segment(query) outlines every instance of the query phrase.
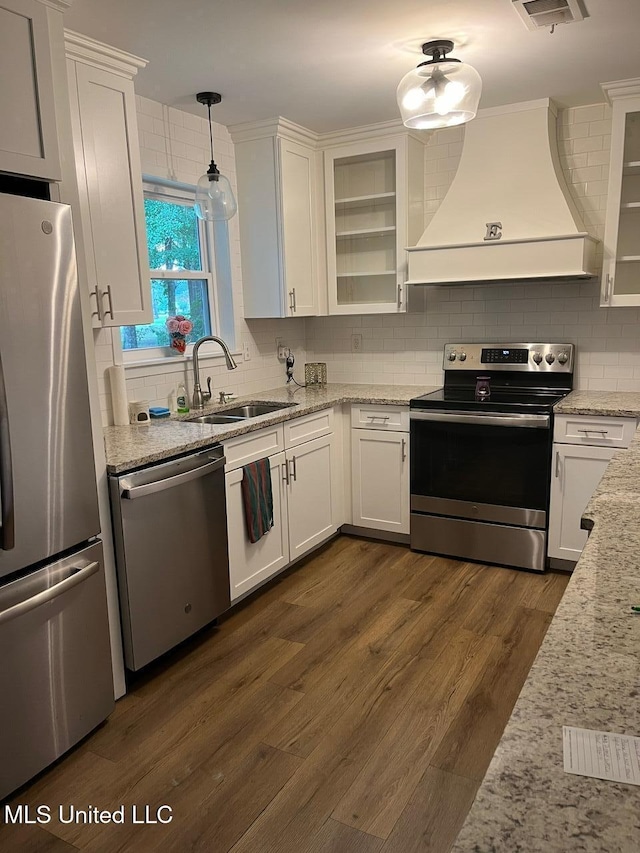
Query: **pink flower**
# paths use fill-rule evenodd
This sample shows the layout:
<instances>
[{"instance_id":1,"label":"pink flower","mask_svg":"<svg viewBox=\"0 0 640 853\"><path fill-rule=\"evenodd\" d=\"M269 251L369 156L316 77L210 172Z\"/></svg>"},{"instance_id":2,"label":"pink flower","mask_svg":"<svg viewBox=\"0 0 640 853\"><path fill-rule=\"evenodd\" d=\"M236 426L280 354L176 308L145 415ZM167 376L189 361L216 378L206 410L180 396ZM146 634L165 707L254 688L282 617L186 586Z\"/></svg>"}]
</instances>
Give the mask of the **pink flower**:
<instances>
[{"instance_id":1,"label":"pink flower","mask_svg":"<svg viewBox=\"0 0 640 853\"><path fill-rule=\"evenodd\" d=\"M193 327L193 323L188 319L184 319L179 322L179 332L184 335L188 335L192 331Z\"/></svg>"},{"instance_id":2,"label":"pink flower","mask_svg":"<svg viewBox=\"0 0 640 853\"><path fill-rule=\"evenodd\" d=\"M174 317L169 317L166 321L166 326L169 333L174 333L180 331L180 322Z\"/></svg>"}]
</instances>

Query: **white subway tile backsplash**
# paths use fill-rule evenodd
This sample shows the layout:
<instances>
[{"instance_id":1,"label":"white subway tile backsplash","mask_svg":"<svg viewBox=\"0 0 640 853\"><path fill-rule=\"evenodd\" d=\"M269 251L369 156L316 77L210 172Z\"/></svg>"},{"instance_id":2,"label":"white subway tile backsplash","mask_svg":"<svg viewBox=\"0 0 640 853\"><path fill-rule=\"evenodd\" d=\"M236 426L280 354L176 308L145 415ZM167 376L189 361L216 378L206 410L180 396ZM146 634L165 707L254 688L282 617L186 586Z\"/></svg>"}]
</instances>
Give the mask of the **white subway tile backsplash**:
<instances>
[{"instance_id":1,"label":"white subway tile backsplash","mask_svg":"<svg viewBox=\"0 0 640 853\"><path fill-rule=\"evenodd\" d=\"M606 104L601 104L591 105L572 108L567 111L570 115L569 123L574 124L578 124L584 122L592 122L601 120L605 118L605 114Z\"/></svg>"},{"instance_id":2,"label":"white subway tile backsplash","mask_svg":"<svg viewBox=\"0 0 640 853\"><path fill-rule=\"evenodd\" d=\"M411 311L404 315L362 315L244 322L243 318L238 221L232 219L229 232L234 284L237 342L248 340L255 357L248 363L239 362L239 369L229 373L217 358L203 359L203 368L212 376L214 389L250 395L285 383L284 370L275 353L275 337L283 337L296 354L298 379L302 376L305 360L327 361L329 381L364 382L384 381L401 384L436 385L442 382L442 349L445 343L458 340L566 340L578 344L576 387L598 390L640 390L640 309L600 309L599 282L523 284L420 289L414 287L408 295ZM558 126L560 160L574 200L591 233L602 236L606 203L611 123L611 109L602 103L560 111ZM141 97L137 101L144 172L195 183L210 159L207 120ZM455 176L464 137L464 126L435 132L425 150L425 175L426 222L434 214ZM181 373L173 363L128 371L127 387L131 400L144 395L153 404L166 405L180 375L191 381L190 364ZM110 329L94 333L101 405L106 424L111 416L110 396L103 372L113 362ZM234 150L226 127L213 124L215 159L235 185ZM363 354L351 353L351 334L362 333Z\"/></svg>"}]
</instances>

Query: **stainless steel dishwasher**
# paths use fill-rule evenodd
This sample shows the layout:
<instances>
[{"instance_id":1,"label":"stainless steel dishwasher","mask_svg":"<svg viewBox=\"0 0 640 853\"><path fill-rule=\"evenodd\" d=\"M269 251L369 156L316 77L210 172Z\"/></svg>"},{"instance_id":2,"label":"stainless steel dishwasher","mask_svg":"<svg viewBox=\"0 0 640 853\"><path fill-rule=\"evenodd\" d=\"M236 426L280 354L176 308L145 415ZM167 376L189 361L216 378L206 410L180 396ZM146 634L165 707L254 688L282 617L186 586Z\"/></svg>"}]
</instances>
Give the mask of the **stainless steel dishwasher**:
<instances>
[{"instance_id":1,"label":"stainless steel dishwasher","mask_svg":"<svg viewBox=\"0 0 640 853\"><path fill-rule=\"evenodd\" d=\"M224 467L226 461L221 447L215 447L192 455L125 474L109 476L126 665L129 669L138 670L216 618L230 606Z\"/></svg>"}]
</instances>

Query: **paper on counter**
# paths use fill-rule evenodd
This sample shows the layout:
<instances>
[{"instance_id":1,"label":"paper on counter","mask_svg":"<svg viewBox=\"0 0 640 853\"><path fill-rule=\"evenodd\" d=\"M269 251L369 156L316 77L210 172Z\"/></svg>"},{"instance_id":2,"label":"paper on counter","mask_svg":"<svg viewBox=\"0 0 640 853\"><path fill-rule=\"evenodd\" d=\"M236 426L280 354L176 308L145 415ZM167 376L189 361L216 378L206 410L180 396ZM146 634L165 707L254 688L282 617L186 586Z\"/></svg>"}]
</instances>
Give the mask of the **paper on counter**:
<instances>
[{"instance_id":1,"label":"paper on counter","mask_svg":"<svg viewBox=\"0 0 640 853\"><path fill-rule=\"evenodd\" d=\"M640 737L629 736L574 727L563 726L564 771L569 773L636 785L640 785Z\"/></svg>"}]
</instances>

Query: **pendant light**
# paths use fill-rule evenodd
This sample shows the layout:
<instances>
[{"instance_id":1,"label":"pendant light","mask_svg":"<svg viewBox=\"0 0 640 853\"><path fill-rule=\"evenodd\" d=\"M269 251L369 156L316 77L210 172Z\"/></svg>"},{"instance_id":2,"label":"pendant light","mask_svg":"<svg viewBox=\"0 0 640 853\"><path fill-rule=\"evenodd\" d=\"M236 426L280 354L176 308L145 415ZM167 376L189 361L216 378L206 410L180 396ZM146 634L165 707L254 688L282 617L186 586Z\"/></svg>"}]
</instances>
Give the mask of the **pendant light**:
<instances>
[{"instance_id":1,"label":"pendant light","mask_svg":"<svg viewBox=\"0 0 640 853\"><path fill-rule=\"evenodd\" d=\"M208 116L211 151L211 162L207 171L198 181L195 200L195 211L198 218L208 221L225 221L231 219L237 211L237 204L229 181L218 169L213 159L213 145L211 115L211 105L220 103L221 95L214 92L201 92L196 95L197 102L208 106Z\"/></svg>"},{"instance_id":2,"label":"pendant light","mask_svg":"<svg viewBox=\"0 0 640 853\"><path fill-rule=\"evenodd\" d=\"M397 99L404 125L418 129L432 129L462 124L474 118L477 112L482 86L480 75L473 67L447 55L454 47L452 40L439 39L422 44L422 53L431 57L406 74L401 80L397 90Z\"/></svg>"}]
</instances>

